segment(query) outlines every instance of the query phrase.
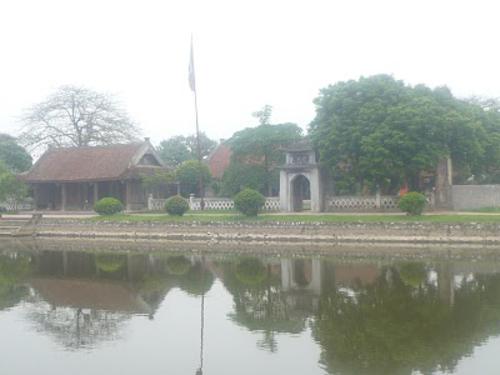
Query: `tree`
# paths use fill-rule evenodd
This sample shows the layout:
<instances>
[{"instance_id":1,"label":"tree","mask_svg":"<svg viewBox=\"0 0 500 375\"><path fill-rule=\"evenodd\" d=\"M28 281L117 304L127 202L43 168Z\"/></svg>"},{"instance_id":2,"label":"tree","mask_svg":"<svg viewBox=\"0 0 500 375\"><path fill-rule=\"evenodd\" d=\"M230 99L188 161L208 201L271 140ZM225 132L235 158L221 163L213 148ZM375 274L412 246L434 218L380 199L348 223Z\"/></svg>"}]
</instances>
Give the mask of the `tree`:
<instances>
[{"instance_id":1,"label":"tree","mask_svg":"<svg viewBox=\"0 0 500 375\"><path fill-rule=\"evenodd\" d=\"M320 96L315 99L317 114L310 127L310 134L320 153L320 160L332 169L338 193L352 193L368 188L373 190L378 186L391 193L406 181L412 190L420 190L419 177L421 172L434 170L440 158L450 156L461 175L477 173L500 160L497 154L494 160L485 160L485 148L492 140L495 146L488 146L491 151L500 146L498 137L489 138L485 123L481 118L484 114L484 110L465 101L456 99L447 88L430 89L422 85L411 87L386 75L379 75L354 81L342 82L321 90ZM497 133L500 129L500 118L493 122Z\"/></svg>"},{"instance_id":2,"label":"tree","mask_svg":"<svg viewBox=\"0 0 500 375\"><path fill-rule=\"evenodd\" d=\"M199 136L200 140L200 150L202 159L206 158L215 148L217 146L217 142L211 139L204 133L200 132ZM191 135L186 137L185 142L191 156L191 159L198 159L197 148L197 142L196 135Z\"/></svg>"},{"instance_id":3,"label":"tree","mask_svg":"<svg viewBox=\"0 0 500 375\"><path fill-rule=\"evenodd\" d=\"M262 165L266 174L265 185L265 191L269 196L272 195L273 177L277 176L273 173L279 165L284 164L284 155L282 148L301 139L302 135L302 129L295 124L288 123L272 125L263 124L253 128L247 128L235 133L232 138L228 141L233 153L233 161L246 164Z\"/></svg>"},{"instance_id":4,"label":"tree","mask_svg":"<svg viewBox=\"0 0 500 375\"><path fill-rule=\"evenodd\" d=\"M161 142L158 151L163 161L172 166L177 166L187 160L198 160L197 149L197 142L195 134L186 137L180 135L172 137ZM217 142L207 137L204 133L200 133L200 148L202 159L206 158L213 150L217 146Z\"/></svg>"},{"instance_id":5,"label":"tree","mask_svg":"<svg viewBox=\"0 0 500 375\"><path fill-rule=\"evenodd\" d=\"M195 194L199 195L199 179L200 175L202 173L205 186L210 182L211 176L210 171L207 165L203 163L200 164L197 160L189 160L184 162L177 168L176 173L176 177L179 182L181 187L181 191L183 195Z\"/></svg>"},{"instance_id":6,"label":"tree","mask_svg":"<svg viewBox=\"0 0 500 375\"><path fill-rule=\"evenodd\" d=\"M96 92L87 88L74 86L62 86L45 100L29 109L23 119L24 124L20 138L23 144L31 151L37 151L51 146L60 147L76 147L102 145L133 141L137 138L140 132L138 128L130 119L125 111L113 96Z\"/></svg>"},{"instance_id":7,"label":"tree","mask_svg":"<svg viewBox=\"0 0 500 375\"><path fill-rule=\"evenodd\" d=\"M253 113L252 112L252 116L258 119L260 125L269 125L270 123L270 119L272 115L272 106L269 105L265 105L262 109Z\"/></svg>"},{"instance_id":8,"label":"tree","mask_svg":"<svg viewBox=\"0 0 500 375\"><path fill-rule=\"evenodd\" d=\"M258 191L264 194L267 193L266 186L267 175L263 166L259 165L245 164L238 162L231 162L229 166L223 174L220 194L223 196L233 196L245 188L250 188Z\"/></svg>"},{"instance_id":9,"label":"tree","mask_svg":"<svg viewBox=\"0 0 500 375\"><path fill-rule=\"evenodd\" d=\"M31 167L32 163L32 159L31 157L22 146L20 146L15 138L9 135L0 133L0 160L4 163L7 168L14 172L22 172L27 170Z\"/></svg>"},{"instance_id":10,"label":"tree","mask_svg":"<svg viewBox=\"0 0 500 375\"><path fill-rule=\"evenodd\" d=\"M0 161L0 202L4 202L7 201L15 203L20 200L26 197L27 193L27 186L23 182L18 180L14 174L6 167L4 163Z\"/></svg>"}]
</instances>

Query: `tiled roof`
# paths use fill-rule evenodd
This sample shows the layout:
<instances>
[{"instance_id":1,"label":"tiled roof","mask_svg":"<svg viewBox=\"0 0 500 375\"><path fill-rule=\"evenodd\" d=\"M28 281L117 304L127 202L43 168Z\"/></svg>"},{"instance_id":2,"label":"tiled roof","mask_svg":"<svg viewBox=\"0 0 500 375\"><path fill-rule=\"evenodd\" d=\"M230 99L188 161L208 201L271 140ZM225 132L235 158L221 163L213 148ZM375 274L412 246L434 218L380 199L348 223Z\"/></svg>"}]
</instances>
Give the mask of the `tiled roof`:
<instances>
[{"instance_id":1,"label":"tiled roof","mask_svg":"<svg viewBox=\"0 0 500 375\"><path fill-rule=\"evenodd\" d=\"M138 153L144 145L144 143L130 143L132 144L91 147L69 148L50 149L42 155L42 156L28 173L22 176L22 179L28 182L57 182L88 181L111 180L118 179L127 173L133 159Z\"/></svg>"},{"instance_id":2,"label":"tiled roof","mask_svg":"<svg viewBox=\"0 0 500 375\"><path fill-rule=\"evenodd\" d=\"M217 147L209 156L207 160L208 165L213 178L221 179L225 171L228 167L230 163L231 159L232 152L230 147L224 143L220 143Z\"/></svg>"}]
</instances>

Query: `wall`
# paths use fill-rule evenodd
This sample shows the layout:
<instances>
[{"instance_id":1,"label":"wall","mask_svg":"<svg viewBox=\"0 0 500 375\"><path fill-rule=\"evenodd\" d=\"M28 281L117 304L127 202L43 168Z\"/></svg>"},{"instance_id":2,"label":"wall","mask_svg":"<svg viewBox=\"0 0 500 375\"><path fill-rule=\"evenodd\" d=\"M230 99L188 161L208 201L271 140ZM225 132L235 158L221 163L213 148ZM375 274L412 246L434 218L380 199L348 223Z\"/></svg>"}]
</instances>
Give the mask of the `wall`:
<instances>
[{"instance_id":1,"label":"wall","mask_svg":"<svg viewBox=\"0 0 500 375\"><path fill-rule=\"evenodd\" d=\"M487 207L500 207L500 185L454 185L451 187L452 195L452 205L454 210L466 210L477 209Z\"/></svg>"}]
</instances>

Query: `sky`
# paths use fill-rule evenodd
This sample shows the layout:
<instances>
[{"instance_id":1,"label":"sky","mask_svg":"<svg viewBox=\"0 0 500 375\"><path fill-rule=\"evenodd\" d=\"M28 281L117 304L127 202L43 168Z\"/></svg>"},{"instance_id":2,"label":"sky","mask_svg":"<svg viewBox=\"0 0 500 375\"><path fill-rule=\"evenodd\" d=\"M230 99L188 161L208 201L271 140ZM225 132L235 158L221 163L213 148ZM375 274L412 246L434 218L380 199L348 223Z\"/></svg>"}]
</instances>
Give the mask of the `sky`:
<instances>
[{"instance_id":1,"label":"sky","mask_svg":"<svg viewBox=\"0 0 500 375\"><path fill-rule=\"evenodd\" d=\"M193 33L200 122L200 128L213 139L229 138L235 131L258 124L251 114L267 104L273 106L272 123L293 122L306 129L316 113L313 101L321 88L337 82L382 73L390 74L410 84L424 83L432 87L447 85L458 97L477 96L500 97L500 54L498 46L500 4L494 1L426 0L415 1L365 0L250 1L226 0L195 1L57 0L0 0L0 132L18 134L22 112L43 99L61 85L73 84L116 95L143 133L155 143L177 134L191 135L195 130L193 95L188 84L189 42Z\"/></svg>"}]
</instances>

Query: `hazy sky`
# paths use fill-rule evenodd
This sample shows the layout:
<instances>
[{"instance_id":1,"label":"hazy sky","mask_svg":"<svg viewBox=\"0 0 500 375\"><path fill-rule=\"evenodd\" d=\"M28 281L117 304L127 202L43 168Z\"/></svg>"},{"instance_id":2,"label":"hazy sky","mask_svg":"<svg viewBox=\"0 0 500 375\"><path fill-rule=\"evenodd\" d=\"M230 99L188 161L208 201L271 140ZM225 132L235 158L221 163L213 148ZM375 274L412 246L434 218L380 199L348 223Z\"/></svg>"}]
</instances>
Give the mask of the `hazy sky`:
<instances>
[{"instance_id":1,"label":"hazy sky","mask_svg":"<svg viewBox=\"0 0 500 375\"><path fill-rule=\"evenodd\" d=\"M0 0L0 132L17 132L17 119L23 109L44 98L53 90L62 84L74 84L117 94L135 120L155 143L172 135L194 133L193 97L187 80L190 33L194 33L198 92L201 129L214 138L227 138L236 130L257 124L251 113L268 103L274 107L273 122L295 122L305 128L315 115L313 101L319 89L335 82L380 73L389 73L412 84L423 83L431 86L448 85L457 96L500 96L499 7L495 1L426 0L308 1L233 1L213 0L208 1L42 0Z\"/></svg>"}]
</instances>

